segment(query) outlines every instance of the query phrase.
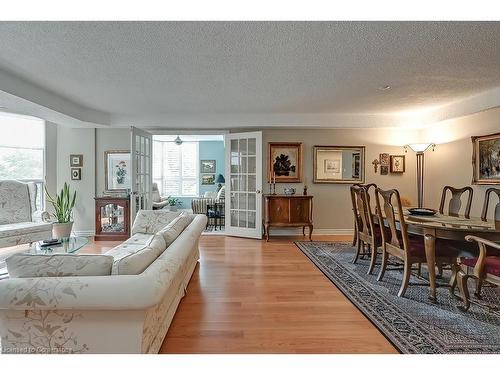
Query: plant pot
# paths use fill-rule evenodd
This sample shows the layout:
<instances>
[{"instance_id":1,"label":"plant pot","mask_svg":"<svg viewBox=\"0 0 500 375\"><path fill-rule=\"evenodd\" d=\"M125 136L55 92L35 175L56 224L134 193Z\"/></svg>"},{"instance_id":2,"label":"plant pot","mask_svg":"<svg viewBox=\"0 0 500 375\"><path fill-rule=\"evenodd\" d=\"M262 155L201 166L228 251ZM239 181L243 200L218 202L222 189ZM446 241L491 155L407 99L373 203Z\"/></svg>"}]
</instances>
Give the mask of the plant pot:
<instances>
[{"instance_id":1,"label":"plant pot","mask_svg":"<svg viewBox=\"0 0 500 375\"><path fill-rule=\"evenodd\" d=\"M169 206L169 211L172 212L177 212L178 209L177 206Z\"/></svg>"},{"instance_id":2,"label":"plant pot","mask_svg":"<svg viewBox=\"0 0 500 375\"><path fill-rule=\"evenodd\" d=\"M52 237L55 239L61 239L70 237L73 224L73 222L68 222L66 223L53 223L52 232Z\"/></svg>"}]
</instances>

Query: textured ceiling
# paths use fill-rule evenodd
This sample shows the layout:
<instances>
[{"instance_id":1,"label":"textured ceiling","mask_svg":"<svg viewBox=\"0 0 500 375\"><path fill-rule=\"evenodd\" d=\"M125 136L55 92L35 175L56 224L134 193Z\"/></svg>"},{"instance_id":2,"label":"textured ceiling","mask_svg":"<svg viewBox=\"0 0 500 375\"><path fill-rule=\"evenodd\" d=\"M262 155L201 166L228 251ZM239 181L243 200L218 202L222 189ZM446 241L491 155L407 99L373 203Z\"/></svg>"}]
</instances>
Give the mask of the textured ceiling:
<instances>
[{"instance_id":1,"label":"textured ceiling","mask_svg":"<svg viewBox=\"0 0 500 375\"><path fill-rule=\"evenodd\" d=\"M161 115L188 115L239 114L243 115L311 113L320 114L384 114L442 105L452 101L500 86L500 23L420 22L37 22L0 22L0 69L87 108L139 122L151 114L161 122ZM388 84L392 90L380 91L379 87Z\"/></svg>"}]
</instances>

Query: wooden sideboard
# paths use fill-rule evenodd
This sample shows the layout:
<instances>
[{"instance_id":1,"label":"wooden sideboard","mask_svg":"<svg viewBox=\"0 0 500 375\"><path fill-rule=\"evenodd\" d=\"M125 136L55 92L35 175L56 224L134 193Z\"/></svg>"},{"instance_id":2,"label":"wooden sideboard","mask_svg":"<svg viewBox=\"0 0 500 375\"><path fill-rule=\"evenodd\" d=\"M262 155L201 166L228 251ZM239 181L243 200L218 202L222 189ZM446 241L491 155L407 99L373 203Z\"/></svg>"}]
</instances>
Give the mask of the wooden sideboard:
<instances>
[{"instance_id":1,"label":"wooden sideboard","mask_svg":"<svg viewBox=\"0 0 500 375\"><path fill-rule=\"evenodd\" d=\"M305 235L305 227L309 227L309 240L311 240L313 228L312 216L313 212L313 196L307 195L271 195L264 195L265 203L265 212L264 229L267 241L269 241L269 231L270 227L302 227L303 231L303 235Z\"/></svg>"}]
</instances>

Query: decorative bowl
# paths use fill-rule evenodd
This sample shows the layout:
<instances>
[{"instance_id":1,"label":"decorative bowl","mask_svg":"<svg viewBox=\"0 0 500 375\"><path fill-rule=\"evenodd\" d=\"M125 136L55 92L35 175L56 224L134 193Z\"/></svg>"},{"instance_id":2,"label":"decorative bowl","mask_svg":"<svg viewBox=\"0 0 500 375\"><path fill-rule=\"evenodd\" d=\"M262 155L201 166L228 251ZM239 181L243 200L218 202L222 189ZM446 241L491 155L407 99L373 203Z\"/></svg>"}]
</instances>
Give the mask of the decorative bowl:
<instances>
[{"instance_id":1,"label":"decorative bowl","mask_svg":"<svg viewBox=\"0 0 500 375\"><path fill-rule=\"evenodd\" d=\"M436 210L428 208L409 208L408 210L412 216L413 215L428 216L432 216L436 214L437 212Z\"/></svg>"},{"instance_id":2,"label":"decorative bowl","mask_svg":"<svg viewBox=\"0 0 500 375\"><path fill-rule=\"evenodd\" d=\"M294 195L296 191L296 189L294 188L284 188L284 194L287 195Z\"/></svg>"}]
</instances>

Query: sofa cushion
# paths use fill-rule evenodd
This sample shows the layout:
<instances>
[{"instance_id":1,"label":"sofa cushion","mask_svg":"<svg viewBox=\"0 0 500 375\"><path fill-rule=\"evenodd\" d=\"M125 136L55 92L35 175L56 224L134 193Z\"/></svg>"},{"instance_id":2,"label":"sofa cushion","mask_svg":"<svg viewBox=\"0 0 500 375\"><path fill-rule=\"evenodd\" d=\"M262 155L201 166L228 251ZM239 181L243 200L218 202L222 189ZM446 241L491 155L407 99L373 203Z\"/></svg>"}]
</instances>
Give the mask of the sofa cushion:
<instances>
[{"instance_id":1,"label":"sofa cushion","mask_svg":"<svg viewBox=\"0 0 500 375\"><path fill-rule=\"evenodd\" d=\"M31 205L28 184L13 180L4 180L0 182L0 225L5 224L24 222L28 222L31 221Z\"/></svg>"},{"instance_id":2,"label":"sofa cushion","mask_svg":"<svg viewBox=\"0 0 500 375\"><path fill-rule=\"evenodd\" d=\"M192 215L182 214L176 218L161 230L157 233L162 236L165 241L167 247L171 245L187 226L191 223L192 219Z\"/></svg>"},{"instance_id":3,"label":"sofa cushion","mask_svg":"<svg viewBox=\"0 0 500 375\"><path fill-rule=\"evenodd\" d=\"M142 273L166 248L165 241L161 235L151 235L149 239L147 235L137 234L125 242L110 250L105 254L113 257L113 261L112 274L119 275L130 275Z\"/></svg>"},{"instance_id":4,"label":"sofa cushion","mask_svg":"<svg viewBox=\"0 0 500 375\"><path fill-rule=\"evenodd\" d=\"M18 236L30 233L37 232L43 232L52 230L52 224L44 222L22 222L20 223L15 223L0 225L0 238Z\"/></svg>"},{"instance_id":5,"label":"sofa cushion","mask_svg":"<svg viewBox=\"0 0 500 375\"><path fill-rule=\"evenodd\" d=\"M140 210L137 214L132 227L132 235L139 233L151 234L155 234L163 228L168 224L175 218L181 214L181 212L171 212L163 210Z\"/></svg>"},{"instance_id":6,"label":"sofa cushion","mask_svg":"<svg viewBox=\"0 0 500 375\"><path fill-rule=\"evenodd\" d=\"M110 275L114 258L104 255L81 254L83 255L71 254L55 254L51 255L33 254L14 254L6 259L6 264L9 275L13 278L42 277L84 276L103 276Z\"/></svg>"}]
</instances>

